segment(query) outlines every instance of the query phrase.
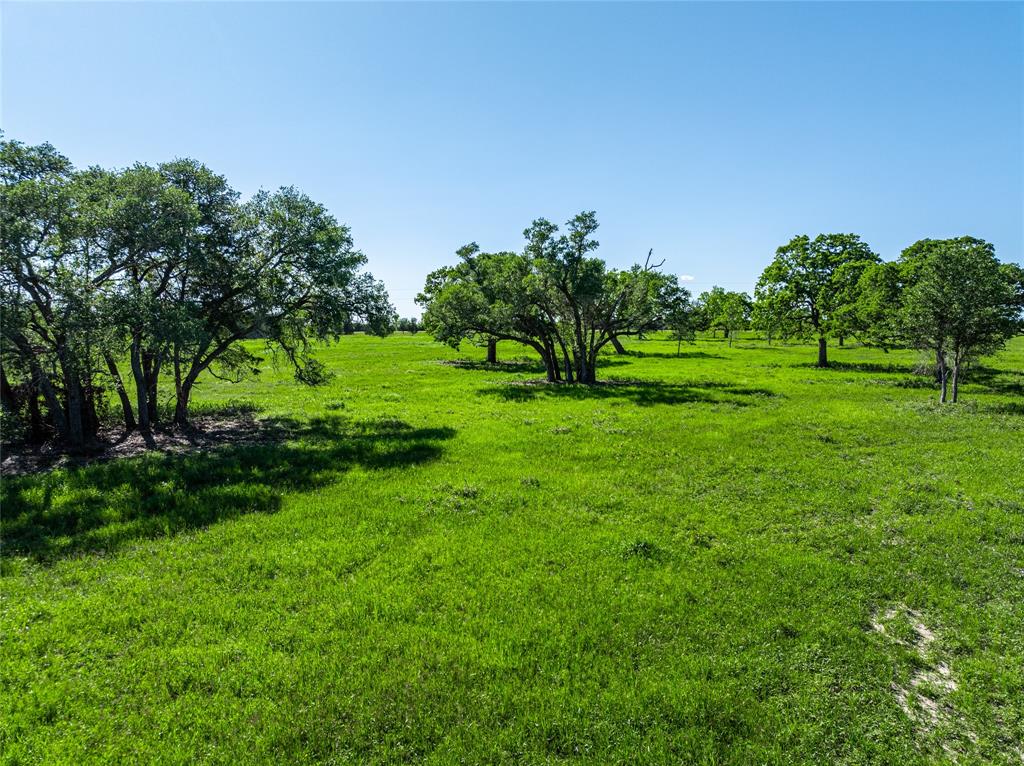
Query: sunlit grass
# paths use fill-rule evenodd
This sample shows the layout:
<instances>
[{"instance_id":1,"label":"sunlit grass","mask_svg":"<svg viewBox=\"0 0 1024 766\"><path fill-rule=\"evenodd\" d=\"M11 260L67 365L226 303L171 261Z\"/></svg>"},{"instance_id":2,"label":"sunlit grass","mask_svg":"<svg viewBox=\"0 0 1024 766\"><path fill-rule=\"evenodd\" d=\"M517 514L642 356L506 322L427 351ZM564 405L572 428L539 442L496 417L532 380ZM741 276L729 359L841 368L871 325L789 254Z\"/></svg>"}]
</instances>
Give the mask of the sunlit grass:
<instances>
[{"instance_id":1,"label":"sunlit grass","mask_svg":"<svg viewBox=\"0 0 1024 766\"><path fill-rule=\"evenodd\" d=\"M815 369L813 347L705 340L691 346L656 340L633 342L631 357L604 356L599 387L534 386L543 373L524 351L498 346L506 364L484 365L482 349L452 351L422 336L348 337L320 354L337 375L326 387L305 389L268 363L260 379L236 385L206 380L195 396L200 411L248 413L278 426L263 444L226 446L196 455L156 455L3 481L3 598L0 607L0 751L4 763L397 763L929 763L957 757L960 763L1019 763L1024 714L1024 338L974 372L959 405L940 407L929 380L915 375L916 353L833 348L834 369ZM909 689L926 664L947 663L958 688L928 691L950 713L933 724L905 713L894 690ZM908 613L935 633L924 657Z\"/></svg>"}]
</instances>

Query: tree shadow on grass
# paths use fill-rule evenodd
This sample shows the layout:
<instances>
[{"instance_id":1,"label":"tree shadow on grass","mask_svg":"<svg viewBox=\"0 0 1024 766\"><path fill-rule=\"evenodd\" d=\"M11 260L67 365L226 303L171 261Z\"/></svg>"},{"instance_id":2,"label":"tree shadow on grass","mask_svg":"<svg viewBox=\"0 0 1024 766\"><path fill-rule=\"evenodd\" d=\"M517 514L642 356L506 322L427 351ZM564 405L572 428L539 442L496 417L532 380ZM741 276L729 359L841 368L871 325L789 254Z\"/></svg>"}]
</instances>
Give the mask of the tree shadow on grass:
<instances>
[{"instance_id":1,"label":"tree shadow on grass","mask_svg":"<svg viewBox=\"0 0 1024 766\"><path fill-rule=\"evenodd\" d=\"M985 366L974 366L967 369L964 381L969 384L976 383L984 386L994 393L1011 395L1024 396L1024 371L1017 371L1007 370Z\"/></svg>"},{"instance_id":2,"label":"tree shadow on grass","mask_svg":"<svg viewBox=\"0 0 1024 766\"><path fill-rule=\"evenodd\" d=\"M489 363L485 361L461 359L443 360L442 365L468 370L480 370L492 372L521 373L545 373L545 368L541 360L517 359L504 360L496 363Z\"/></svg>"},{"instance_id":3,"label":"tree shadow on grass","mask_svg":"<svg viewBox=\"0 0 1024 766\"><path fill-rule=\"evenodd\" d=\"M626 355L637 358L679 359L722 359L727 358L721 355L708 353L703 351L693 351L695 350L684 351L678 354L674 352L652 352L637 350L627 349Z\"/></svg>"},{"instance_id":4,"label":"tree shadow on grass","mask_svg":"<svg viewBox=\"0 0 1024 766\"><path fill-rule=\"evenodd\" d=\"M827 368L821 368L811 361L792 365L799 368L808 368L841 372L850 372L902 374L918 374L920 365L909 363L898 363L854 362L830 360Z\"/></svg>"},{"instance_id":5,"label":"tree shadow on grass","mask_svg":"<svg viewBox=\"0 0 1024 766\"><path fill-rule=\"evenodd\" d=\"M179 453L154 453L43 474L5 478L2 489L2 533L4 552L47 561L87 552L112 551L131 541L170 535L248 513L270 513L280 508L283 492L311 490L329 484L356 465L371 469L388 469L421 464L438 458L442 452L441 442L453 438L455 431L449 428L415 428L399 420L354 421L335 415L303 422L287 419L261 421L261 441L218 446L208 450Z\"/></svg>"},{"instance_id":6,"label":"tree shadow on grass","mask_svg":"<svg viewBox=\"0 0 1024 766\"><path fill-rule=\"evenodd\" d=\"M492 386L478 390L479 395L495 396L505 401L516 402L532 401L541 397L582 400L623 399L640 406L693 403L726 404L738 406L750 406L778 394L766 388L736 385L723 382L700 382L668 383L660 381L636 380L613 380L599 381L592 385L580 385L534 381Z\"/></svg>"},{"instance_id":7,"label":"tree shadow on grass","mask_svg":"<svg viewBox=\"0 0 1024 766\"><path fill-rule=\"evenodd\" d=\"M992 404L985 407L984 411L994 414L1001 415L1024 416L1024 401L1020 402L1001 402L996 404Z\"/></svg>"},{"instance_id":8,"label":"tree shadow on grass","mask_svg":"<svg viewBox=\"0 0 1024 766\"><path fill-rule=\"evenodd\" d=\"M831 361L827 369L842 372L854 372L896 374L913 376L905 382L904 387L912 388L936 386L927 364L900 363L853 362ZM988 389L990 393L1024 396L1024 373L981 365L971 365L961 372L961 383L978 385ZM814 363L804 363L794 366L798 367L820 369Z\"/></svg>"},{"instance_id":9,"label":"tree shadow on grass","mask_svg":"<svg viewBox=\"0 0 1024 766\"><path fill-rule=\"evenodd\" d=\"M516 374L530 373L535 374L545 373L546 369L540 359L531 359L519 358L489 363L484 361L464 359L444 360L441 364L461 369ZM598 365L598 369L621 366L630 364L629 360L600 356Z\"/></svg>"}]
</instances>

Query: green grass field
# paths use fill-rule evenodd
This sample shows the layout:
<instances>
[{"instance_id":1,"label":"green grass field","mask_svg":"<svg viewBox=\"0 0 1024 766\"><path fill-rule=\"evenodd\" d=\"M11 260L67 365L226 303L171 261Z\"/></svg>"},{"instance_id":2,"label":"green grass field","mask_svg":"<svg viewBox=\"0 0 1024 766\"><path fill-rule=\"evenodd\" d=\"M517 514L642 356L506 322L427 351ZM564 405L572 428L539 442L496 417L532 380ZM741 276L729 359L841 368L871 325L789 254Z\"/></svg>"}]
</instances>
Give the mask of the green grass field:
<instances>
[{"instance_id":1,"label":"green grass field","mask_svg":"<svg viewBox=\"0 0 1024 766\"><path fill-rule=\"evenodd\" d=\"M302 388L269 363L260 379L235 386L209 379L196 395L200 409L253 407L283 435L258 446L235 445L188 455L153 455L3 480L3 570L0 612L0 757L3 763L645 763L1017 763L1024 754L1024 337L975 372L958 405L939 407L930 380L912 374L917 354L832 348L835 369L814 369L815 349L706 339L677 351L673 341L633 341L629 357L603 356L603 385L591 388L519 385L542 374L527 357L488 368L479 349L452 351L423 336L348 337L319 355L338 375L323 389Z\"/></svg>"}]
</instances>

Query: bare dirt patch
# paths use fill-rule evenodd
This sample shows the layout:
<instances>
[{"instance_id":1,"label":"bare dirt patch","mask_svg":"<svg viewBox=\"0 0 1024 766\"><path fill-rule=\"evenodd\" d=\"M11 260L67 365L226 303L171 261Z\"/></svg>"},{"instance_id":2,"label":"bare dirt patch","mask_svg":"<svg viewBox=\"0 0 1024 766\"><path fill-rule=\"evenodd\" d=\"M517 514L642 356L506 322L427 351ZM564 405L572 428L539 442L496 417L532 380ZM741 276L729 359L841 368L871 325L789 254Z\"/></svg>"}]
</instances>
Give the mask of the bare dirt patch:
<instances>
[{"instance_id":1,"label":"bare dirt patch","mask_svg":"<svg viewBox=\"0 0 1024 766\"><path fill-rule=\"evenodd\" d=\"M977 743L977 736L950 700L950 695L960 687L947 662L943 660L935 631L924 622L921 614L902 603L876 614L870 621L871 629L891 642L916 653L921 666L913 671L905 685L893 682L891 687L897 703L903 712L916 726L924 739L935 742L954 761L965 753L965 745Z\"/></svg>"},{"instance_id":2,"label":"bare dirt patch","mask_svg":"<svg viewBox=\"0 0 1024 766\"><path fill-rule=\"evenodd\" d=\"M188 426L159 428L145 434L138 431L126 432L122 429L103 429L94 441L78 452L68 452L52 442L35 448L8 448L5 444L0 469L0 475L9 476L38 473L64 467L80 467L92 463L137 456L148 453L179 454L206 450L228 444L239 445L264 443L286 437L289 429L280 421L260 420L247 413L230 416L199 416Z\"/></svg>"}]
</instances>

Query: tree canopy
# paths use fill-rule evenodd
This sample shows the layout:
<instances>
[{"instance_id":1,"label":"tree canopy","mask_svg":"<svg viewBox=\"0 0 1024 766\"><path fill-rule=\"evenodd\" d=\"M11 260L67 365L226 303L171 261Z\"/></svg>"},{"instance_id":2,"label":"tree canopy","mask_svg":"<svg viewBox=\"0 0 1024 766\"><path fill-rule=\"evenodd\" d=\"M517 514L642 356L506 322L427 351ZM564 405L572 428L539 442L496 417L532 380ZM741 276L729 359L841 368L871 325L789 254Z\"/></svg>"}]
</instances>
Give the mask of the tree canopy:
<instances>
[{"instance_id":1,"label":"tree canopy","mask_svg":"<svg viewBox=\"0 0 1024 766\"><path fill-rule=\"evenodd\" d=\"M716 286L695 302L677 279L648 257L626 269L611 268L596 254L598 221L594 211L583 211L560 227L541 217L525 228L522 251L485 252L474 242L457 250L458 262L431 272L417 300L424 308L423 318L398 320L383 285L362 269L367 263L348 230L322 205L292 186L257 193L244 201L222 175L189 158L112 170L95 167L79 171L53 147L0 140L0 386L4 413L16 413L36 440L51 434L78 447L98 432L106 403L115 393L124 427L148 429L165 417L186 425L192 392L203 373L237 381L258 373L261 360L244 340L257 339L291 366L298 381L315 386L331 374L311 354L312 346L358 328L384 335L395 326L414 334L421 328L454 347L466 340L486 347L493 363L497 341L516 341L538 352L551 382L595 383L599 355L608 343L623 353L619 338L667 329L680 344L698 329L723 330L731 343L737 331L751 324L769 338L817 338L819 366L828 366L827 338L853 336L870 345L927 349L933 356L944 402L950 381L955 402L964 367L1024 328L1024 267L998 261L991 244L973 237L915 241L895 262L884 262L855 234L799 235L780 247L757 283L754 298Z\"/></svg>"},{"instance_id":2,"label":"tree canopy","mask_svg":"<svg viewBox=\"0 0 1024 766\"><path fill-rule=\"evenodd\" d=\"M728 339L731 347L736 332L745 329L750 321L752 308L750 298L746 293L726 290L715 285L711 290L700 294L697 304L697 311L704 329L716 330L721 329Z\"/></svg>"},{"instance_id":3,"label":"tree canopy","mask_svg":"<svg viewBox=\"0 0 1024 766\"><path fill-rule=\"evenodd\" d=\"M818 338L818 366L828 366L827 337L849 335L853 329L849 319L850 307L856 303L859 280L865 269L881 260L856 234L822 234L812 239L806 235L797 236L777 249L774 260L763 272L758 282L756 291L761 300L770 303L758 312L761 320L791 332L796 331Z\"/></svg>"},{"instance_id":4,"label":"tree canopy","mask_svg":"<svg viewBox=\"0 0 1024 766\"><path fill-rule=\"evenodd\" d=\"M271 351L283 353L302 383L317 383L327 374L310 355L310 343L336 337L352 317L360 317L376 332L387 332L395 316L382 285L362 270L367 258L354 247L351 233L322 206L292 187L260 192L244 203L223 177L194 160L181 159L155 166L139 164L117 172L96 168L78 171L50 145L28 146L15 141L0 141L0 286L4 310L0 352L7 409L27 410L36 432L51 427L68 443L79 446L97 432L104 391L110 385L118 394L126 427L149 428L160 416L160 374L169 368L173 379L174 420L186 423L191 390L204 371L237 379L255 372L259 360L239 341L259 337ZM23 382L21 401L14 401L12 379ZM45 418L37 405L40 396L46 408Z\"/></svg>"},{"instance_id":5,"label":"tree canopy","mask_svg":"<svg viewBox=\"0 0 1024 766\"><path fill-rule=\"evenodd\" d=\"M659 272L660 264L650 264L650 252L645 262L624 270L608 268L604 261L590 254L600 245L593 237L598 225L595 212L580 212L566 223L566 234L559 234L558 226L540 217L524 231L526 243L522 252L483 253L475 242L458 250L459 263L430 273L418 301L424 306L423 327L439 340L456 347L463 341L513 340L534 349L544 361L549 381L595 383L598 352L614 339L665 326L672 311L677 322L683 306L689 303L689 294L673 276Z\"/></svg>"},{"instance_id":6,"label":"tree canopy","mask_svg":"<svg viewBox=\"0 0 1024 766\"><path fill-rule=\"evenodd\" d=\"M888 304L888 310L878 310L877 317L885 332L909 345L935 353L941 387L939 401L946 402L950 383L952 401L958 401L961 375L964 366L977 357L999 350L1008 338L1024 329L1021 313L1024 306L1024 271L1017 264L1001 264L995 256L993 245L980 239L967 236L945 240L923 240L906 249L898 262L890 267L905 288ZM877 295L865 289L865 299L874 307L882 302ZM889 293L886 282L880 291L883 297Z\"/></svg>"}]
</instances>

